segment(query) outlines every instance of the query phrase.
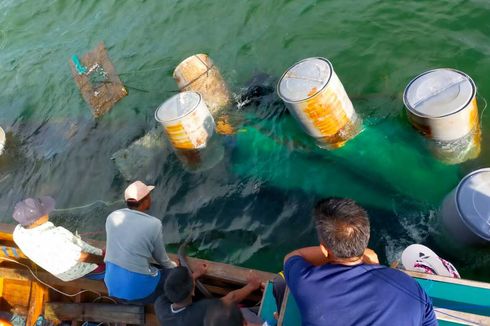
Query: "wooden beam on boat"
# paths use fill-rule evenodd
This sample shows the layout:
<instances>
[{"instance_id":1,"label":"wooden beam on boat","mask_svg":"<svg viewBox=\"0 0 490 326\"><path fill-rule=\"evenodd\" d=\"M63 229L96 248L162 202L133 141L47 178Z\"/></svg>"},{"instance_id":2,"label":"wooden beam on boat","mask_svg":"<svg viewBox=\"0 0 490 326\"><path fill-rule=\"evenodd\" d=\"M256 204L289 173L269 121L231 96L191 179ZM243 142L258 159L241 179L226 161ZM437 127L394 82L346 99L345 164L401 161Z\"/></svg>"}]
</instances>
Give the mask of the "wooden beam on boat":
<instances>
[{"instance_id":1,"label":"wooden beam on boat","mask_svg":"<svg viewBox=\"0 0 490 326\"><path fill-rule=\"evenodd\" d=\"M86 279L82 278L69 282L65 282L53 276L47 272L40 271L36 274L42 281L55 287L62 287L73 288L74 290L78 290L83 289L97 292L98 293L106 293L107 290L103 282ZM21 268L12 268L0 267L0 275L5 279L17 280L22 281L31 281L36 279L32 275L27 269Z\"/></svg>"},{"instance_id":2,"label":"wooden beam on boat","mask_svg":"<svg viewBox=\"0 0 490 326\"><path fill-rule=\"evenodd\" d=\"M13 242L13 236L12 234L16 226L9 224L0 223L0 240L10 241Z\"/></svg>"},{"instance_id":3,"label":"wooden beam on boat","mask_svg":"<svg viewBox=\"0 0 490 326\"><path fill-rule=\"evenodd\" d=\"M487 289L490 289L490 283L476 281L465 279L459 279L455 278L429 274L418 272L408 271L403 269L399 269L408 275L414 278L426 279L429 280L442 282L462 285Z\"/></svg>"},{"instance_id":4,"label":"wooden beam on boat","mask_svg":"<svg viewBox=\"0 0 490 326\"><path fill-rule=\"evenodd\" d=\"M45 286L37 282L31 282L31 290L29 302L29 308L27 318L26 325L34 325L39 316L42 315L44 307L44 301L47 295L47 291Z\"/></svg>"},{"instance_id":5,"label":"wooden beam on boat","mask_svg":"<svg viewBox=\"0 0 490 326\"><path fill-rule=\"evenodd\" d=\"M490 325L490 317L484 316L468 313L435 307L434 309L437 319L440 320L452 322L465 325Z\"/></svg>"},{"instance_id":6,"label":"wooden beam on boat","mask_svg":"<svg viewBox=\"0 0 490 326\"><path fill-rule=\"evenodd\" d=\"M64 320L88 321L110 323L119 323L139 325L145 325L145 315L143 306L133 305L94 303L64 303L53 302L45 304L45 318L56 323L57 322Z\"/></svg>"},{"instance_id":7,"label":"wooden beam on boat","mask_svg":"<svg viewBox=\"0 0 490 326\"><path fill-rule=\"evenodd\" d=\"M246 284L251 272L255 273L263 283L273 279L276 275L272 273L256 270L241 267L223 263L216 262L212 262L207 260L197 258L189 257L188 259L190 267L194 270L200 265L204 264L208 265L207 274L206 272L205 277L209 277L218 279L222 280L239 285L243 285ZM175 255L171 255L170 259L176 259Z\"/></svg>"}]
</instances>

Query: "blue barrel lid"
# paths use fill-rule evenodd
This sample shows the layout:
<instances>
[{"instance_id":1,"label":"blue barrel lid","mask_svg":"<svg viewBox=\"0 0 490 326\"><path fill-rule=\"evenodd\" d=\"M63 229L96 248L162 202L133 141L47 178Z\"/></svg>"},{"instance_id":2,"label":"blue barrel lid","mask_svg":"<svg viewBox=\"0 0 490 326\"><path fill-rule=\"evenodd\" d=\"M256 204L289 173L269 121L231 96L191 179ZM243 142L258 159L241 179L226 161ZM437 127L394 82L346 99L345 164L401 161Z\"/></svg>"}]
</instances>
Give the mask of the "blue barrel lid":
<instances>
[{"instance_id":1,"label":"blue barrel lid","mask_svg":"<svg viewBox=\"0 0 490 326\"><path fill-rule=\"evenodd\" d=\"M490 242L490 168L484 168L473 172L464 177L458 185L456 193L456 202L459 213L463 222L473 233Z\"/></svg>"}]
</instances>

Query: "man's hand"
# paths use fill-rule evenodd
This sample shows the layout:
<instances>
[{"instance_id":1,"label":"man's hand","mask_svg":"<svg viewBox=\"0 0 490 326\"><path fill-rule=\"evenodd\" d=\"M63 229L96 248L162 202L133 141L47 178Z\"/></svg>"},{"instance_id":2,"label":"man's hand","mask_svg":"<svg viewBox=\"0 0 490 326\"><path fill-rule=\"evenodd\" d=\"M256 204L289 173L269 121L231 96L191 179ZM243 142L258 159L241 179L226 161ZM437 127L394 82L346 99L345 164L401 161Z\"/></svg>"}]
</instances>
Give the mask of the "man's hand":
<instances>
[{"instance_id":1,"label":"man's hand","mask_svg":"<svg viewBox=\"0 0 490 326\"><path fill-rule=\"evenodd\" d=\"M368 264L379 264L379 260L377 254L371 249L367 248L364 252L362 259L363 263Z\"/></svg>"},{"instance_id":2,"label":"man's hand","mask_svg":"<svg viewBox=\"0 0 490 326\"><path fill-rule=\"evenodd\" d=\"M88 253L84 252L81 252L80 255L79 262L90 263L100 265L104 263L104 256L101 255L101 256Z\"/></svg>"},{"instance_id":3,"label":"man's hand","mask_svg":"<svg viewBox=\"0 0 490 326\"><path fill-rule=\"evenodd\" d=\"M192 272L192 276L194 279L195 280L207 273L208 265L204 263L202 264L201 264L197 267L195 269L193 273Z\"/></svg>"},{"instance_id":4,"label":"man's hand","mask_svg":"<svg viewBox=\"0 0 490 326\"><path fill-rule=\"evenodd\" d=\"M233 304L231 303L238 304L244 300L252 293L256 290L260 288L262 284L260 279L256 273L251 270L247 278L247 284L243 287L237 290L231 291L225 296L220 299L227 304Z\"/></svg>"},{"instance_id":5,"label":"man's hand","mask_svg":"<svg viewBox=\"0 0 490 326\"><path fill-rule=\"evenodd\" d=\"M247 286L251 288L249 289L255 290L261 288L262 284L262 283L260 279L256 273L251 271L247 278Z\"/></svg>"}]
</instances>

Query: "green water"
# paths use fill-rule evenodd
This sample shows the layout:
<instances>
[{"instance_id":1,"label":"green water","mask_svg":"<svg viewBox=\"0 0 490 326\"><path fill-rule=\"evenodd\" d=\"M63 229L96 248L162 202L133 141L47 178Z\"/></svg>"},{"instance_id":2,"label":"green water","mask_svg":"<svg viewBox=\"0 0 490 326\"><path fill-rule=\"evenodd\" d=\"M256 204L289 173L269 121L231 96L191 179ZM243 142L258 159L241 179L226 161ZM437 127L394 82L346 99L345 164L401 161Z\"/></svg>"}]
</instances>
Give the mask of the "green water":
<instances>
[{"instance_id":1,"label":"green water","mask_svg":"<svg viewBox=\"0 0 490 326\"><path fill-rule=\"evenodd\" d=\"M365 130L344 148L330 153L318 149L284 110L282 103L273 94L260 104L231 109L244 122L240 131L234 138L218 138L224 149L222 161L211 169L196 173L189 173L163 141L150 161L137 171L137 176L155 185L153 214L163 219L166 238L171 247L190 237L194 255L273 271L279 269L284 254L297 247L316 243L316 237L311 222L311 209L317 199L331 195L352 197L368 209L372 222L372 245L385 264L395 259L406 245L415 242L428 244L456 265L464 277L490 280L490 253L488 248L462 247L447 239L437 221L437 210L442 199L467 172L490 165L488 141L490 122L487 112L482 113L482 153L478 159L454 166L447 166L432 158L423 141L406 122L401 97L404 87L417 74L432 68L449 67L464 71L476 81L481 114L490 95L490 3L486 1L223 1L36 1L0 0L0 124L8 133L7 151L0 159L0 217L9 222L15 203L27 196L49 194L57 199L56 221L70 228L100 236L106 215L121 204L122 191L127 183L111 159L112 155L158 126L153 117L155 108L177 90L171 72L181 60L195 53L208 53L220 69L233 92L239 94L255 74L264 72L276 80L286 68L298 60L312 56L323 56L329 59L365 123ZM115 65L130 93L105 116L95 121L72 79L67 59L74 54L81 55L94 47L103 40Z\"/></svg>"}]
</instances>

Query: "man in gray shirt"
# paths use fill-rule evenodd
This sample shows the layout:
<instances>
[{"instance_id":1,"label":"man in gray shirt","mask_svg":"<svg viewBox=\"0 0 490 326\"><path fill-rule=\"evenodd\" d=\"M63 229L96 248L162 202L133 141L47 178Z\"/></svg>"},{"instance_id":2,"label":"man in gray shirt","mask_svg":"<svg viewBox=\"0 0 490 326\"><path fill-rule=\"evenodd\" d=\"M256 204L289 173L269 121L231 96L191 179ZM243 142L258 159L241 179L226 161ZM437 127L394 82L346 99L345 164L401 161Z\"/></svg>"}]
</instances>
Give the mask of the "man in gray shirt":
<instances>
[{"instance_id":1,"label":"man in gray shirt","mask_svg":"<svg viewBox=\"0 0 490 326\"><path fill-rule=\"evenodd\" d=\"M106 219L106 233L107 237L105 258L106 266L106 272L104 280L111 296L130 302L137 302L145 304L152 303L163 293L163 286L167 269L173 268L177 265L169 259L164 246L162 225L160 220L145 213L151 206L151 197L150 193L155 187L146 185L140 181L136 181L127 187L125 191L125 200L128 208L118 210L111 213ZM164 269L159 269L150 264L153 259Z\"/></svg>"}]
</instances>

